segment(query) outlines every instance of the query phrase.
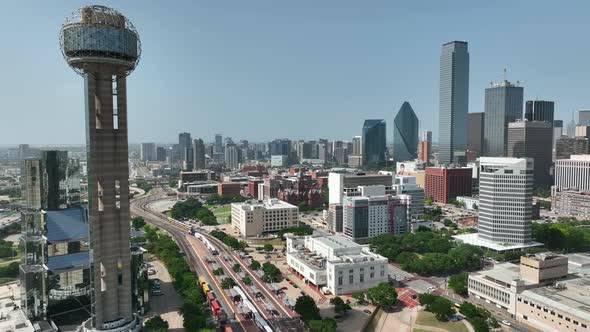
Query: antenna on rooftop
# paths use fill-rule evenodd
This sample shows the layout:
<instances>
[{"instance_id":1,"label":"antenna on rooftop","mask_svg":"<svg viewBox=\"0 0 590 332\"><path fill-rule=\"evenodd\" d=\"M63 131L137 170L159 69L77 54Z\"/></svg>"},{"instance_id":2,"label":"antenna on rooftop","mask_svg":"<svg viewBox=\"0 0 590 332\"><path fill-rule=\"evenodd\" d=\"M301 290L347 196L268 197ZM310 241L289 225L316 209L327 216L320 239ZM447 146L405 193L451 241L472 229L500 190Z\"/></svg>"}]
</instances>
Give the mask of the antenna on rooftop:
<instances>
[{"instance_id":1,"label":"antenna on rooftop","mask_svg":"<svg viewBox=\"0 0 590 332\"><path fill-rule=\"evenodd\" d=\"M507 70L505 67L503 70L503 81L506 81L507 79Z\"/></svg>"}]
</instances>

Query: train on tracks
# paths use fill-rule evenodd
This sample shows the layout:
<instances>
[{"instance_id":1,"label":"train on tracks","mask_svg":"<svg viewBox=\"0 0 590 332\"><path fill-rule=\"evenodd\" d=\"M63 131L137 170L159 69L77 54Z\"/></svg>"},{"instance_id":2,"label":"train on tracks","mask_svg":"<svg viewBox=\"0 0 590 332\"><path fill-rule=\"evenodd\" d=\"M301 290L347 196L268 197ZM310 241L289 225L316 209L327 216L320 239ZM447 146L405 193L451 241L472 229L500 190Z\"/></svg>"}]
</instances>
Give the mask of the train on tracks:
<instances>
[{"instance_id":1,"label":"train on tracks","mask_svg":"<svg viewBox=\"0 0 590 332\"><path fill-rule=\"evenodd\" d=\"M224 332L233 332L232 328L228 324L228 320L227 315L223 309L220 305L214 293L210 288L208 284L203 277L199 277L198 280L199 285L212 312L218 323L223 329Z\"/></svg>"}]
</instances>

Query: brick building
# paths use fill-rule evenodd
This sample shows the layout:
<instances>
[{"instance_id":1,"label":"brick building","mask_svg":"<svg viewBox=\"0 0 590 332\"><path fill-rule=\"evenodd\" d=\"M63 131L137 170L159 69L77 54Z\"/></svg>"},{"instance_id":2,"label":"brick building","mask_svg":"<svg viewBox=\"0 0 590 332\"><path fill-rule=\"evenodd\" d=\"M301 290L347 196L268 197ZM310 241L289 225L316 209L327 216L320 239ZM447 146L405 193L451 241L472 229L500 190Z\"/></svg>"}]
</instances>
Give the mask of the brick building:
<instances>
[{"instance_id":1,"label":"brick building","mask_svg":"<svg viewBox=\"0 0 590 332\"><path fill-rule=\"evenodd\" d=\"M431 197L436 202L447 204L450 200L454 199L458 196L471 196L472 192L472 168L429 167L428 167L426 168L425 185L425 197Z\"/></svg>"},{"instance_id":2,"label":"brick building","mask_svg":"<svg viewBox=\"0 0 590 332\"><path fill-rule=\"evenodd\" d=\"M242 184L238 182L220 182L218 185L218 195L223 196L235 196L240 195Z\"/></svg>"}]
</instances>

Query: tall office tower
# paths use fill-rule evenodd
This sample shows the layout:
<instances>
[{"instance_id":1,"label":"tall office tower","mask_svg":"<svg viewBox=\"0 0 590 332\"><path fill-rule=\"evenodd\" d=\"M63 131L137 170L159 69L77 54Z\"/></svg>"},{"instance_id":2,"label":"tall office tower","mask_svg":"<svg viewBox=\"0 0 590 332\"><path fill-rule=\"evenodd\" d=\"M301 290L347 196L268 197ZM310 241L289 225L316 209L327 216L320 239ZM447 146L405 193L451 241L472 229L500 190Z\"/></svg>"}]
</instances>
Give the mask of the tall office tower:
<instances>
[{"instance_id":1,"label":"tall office tower","mask_svg":"<svg viewBox=\"0 0 590 332\"><path fill-rule=\"evenodd\" d=\"M413 160L417 158L418 138L418 133L419 121L410 104L406 100L402 105L394 119L394 130L393 134L394 144L394 158L398 161L402 161Z\"/></svg>"},{"instance_id":2,"label":"tall office tower","mask_svg":"<svg viewBox=\"0 0 590 332\"><path fill-rule=\"evenodd\" d=\"M568 124L566 128L566 133L567 137L572 138L576 137L575 136L575 133L576 123L574 119L574 114L572 111L572 118L570 122ZM580 113L580 116L582 116L582 113Z\"/></svg>"},{"instance_id":3,"label":"tall office tower","mask_svg":"<svg viewBox=\"0 0 590 332\"><path fill-rule=\"evenodd\" d=\"M523 88L515 85L505 79L501 82L496 84L485 90L485 115L483 155L490 157L506 157L507 135L508 124L522 118L523 96Z\"/></svg>"},{"instance_id":4,"label":"tall office tower","mask_svg":"<svg viewBox=\"0 0 590 332\"><path fill-rule=\"evenodd\" d=\"M159 161L166 161L166 149L163 147L157 147L156 150L156 160Z\"/></svg>"},{"instance_id":5,"label":"tall office tower","mask_svg":"<svg viewBox=\"0 0 590 332\"><path fill-rule=\"evenodd\" d=\"M380 164L385 162L386 146L386 125L385 120L365 120L362 130L362 155L363 165L376 164Z\"/></svg>"},{"instance_id":6,"label":"tall office tower","mask_svg":"<svg viewBox=\"0 0 590 332\"><path fill-rule=\"evenodd\" d=\"M30 156L30 148L29 144L19 144L18 149L19 160L20 159L24 159Z\"/></svg>"},{"instance_id":7,"label":"tall office tower","mask_svg":"<svg viewBox=\"0 0 590 332\"><path fill-rule=\"evenodd\" d=\"M362 136L354 136L352 139L352 155L362 155Z\"/></svg>"},{"instance_id":8,"label":"tall office tower","mask_svg":"<svg viewBox=\"0 0 590 332\"><path fill-rule=\"evenodd\" d=\"M525 102L525 111L524 118L529 121L545 121L553 124L554 118L554 102L552 101L530 100Z\"/></svg>"},{"instance_id":9,"label":"tall office tower","mask_svg":"<svg viewBox=\"0 0 590 332\"><path fill-rule=\"evenodd\" d=\"M318 154L317 159L321 160L325 163L328 159L328 144L323 142L319 142L318 145Z\"/></svg>"},{"instance_id":10,"label":"tall office tower","mask_svg":"<svg viewBox=\"0 0 590 332\"><path fill-rule=\"evenodd\" d=\"M478 157L481 153L484 140L485 116L485 112L480 112L476 113L468 113L468 138L467 149L475 152Z\"/></svg>"},{"instance_id":11,"label":"tall office tower","mask_svg":"<svg viewBox=\"0 0 590 332\"><path fill-rule=\"evenodd\" d=\"M38 209L42 209L44 205L43 196L43 183L42 178L43 170L42 172L43 165L40 159L25 159L23 162L23 168L21 172L21 183L22 193L28 208L37 210Z\"/></svg>"},{"instance_id":12,"label":"tall office tower","mask_svg":"<svg viewBox=\"0 0 590 332\"><path fill-rule=\"evenodd\" d=\"M179 148L181 155L182 168L185 170L192 170L192 164L193 160L192 153L192 141L190 133L185 132L179 134Z\"/></svg>"},{"instance_id":13,"label":"tall office tower","mask_svg":"<svg viewBox=\"0 0 590 332\"><path fill-rule=\"evenodd\" d=\"M227 144L225 147L225 166L231 170L235 170L239 169L239 165L242 161L242 150L234 144Z\"/></svg>"},{"instance_id":14,"label":"tall office tower","mask_svg":"<svg viewBox=\"0 0 590 332\"><path fill-rule=\"evenodd\" d=\"M88 186L88 216L90 229L91 261L93 296L92 319L85 323L85 330L106 331L137 331L142 328L132 313L131 274L131 257L129 235L129 184L127 120L126 77L136 68L141 51L138 33L132 23L119 12L104 6L84 6L62 25L60 40L63 54L69 66L84 77L86 111Z\"/></svg>"},{"instance_id":15,"label":"tall office tower","mask_svg":"<svg viewBox=\"0 0 590 332\"><path fill-rule=\"evenodd\" d=\"M579 118L578 125L583 125L590 126L590 110L579 110L578 112Z\"/></svg>"},{"instance_id":16,"label":"tall office tower","mask_svg":"<svg viewBox=\"0 0 590 332\"><path fill-rule=\"evenodd\" d=\"M223 151L223 138L221 134L215 134L214 149L214 153L222 153Z\"/></svg>"},{"instance_id":17,"label":"tall office tower","mask_svg":"<svg viewBox=\"0 0 590 332\"><path fill-rule=\"evenodd\" d=\"M455 161L455 152L466 149L467 137L467 122L469 91L469 62L468 43L461 41L454 41L443 44L440 59L439 113L439 162L448 164Z\"/></svg>"},{"instance_id":18,"label":"tall office tower","mask_svg":"<svg viewBox=\"0 0 590 332\"><path fill-rule=\"evenodd\" d=\"M422 131L422 135L421 139L419 143L418 154L418 159L423 162L428 163L429 163L432 153L432 132L427 130Z\"/></svg>"},{"instance_id":19,"label":"tall office tower","mask_svg":"<svg viewBox=\"0 0 590 332\"><path fill-rule=\"evenodd\" d=\"M193 164L193 168L197 170L206 168L205 167L205 147L204 143L202 139L198 138L193 140L193 157L194 159Z\"/></svg>"},{"instance_id":20,"label":"tall office tower","mask_svg":"<svg viewBox=\"0 0 590 332\"><path fill-rule=\"evenodd\" d=\"M156 147L155 143L141 143L140 148L140 159L145 162L149 161L153 161L156 160Z\"/></svg>"},{"instance_id":21,"label":"tall office tower","mask_svg":"<svg viewBox=\"0 0 590 332\"><path fill-rule=\"evenodd\" d=\"M507 144L507 156L517 158L531 158L534 162L534 187L548 188L552 185L552 180L550 174L550 169L552 165L552 151L548 148L552 143L552 123L544 121L520 121L509 123L508 127Z\"/></svg>"},{"instance_id":22,"label":"tall office tower","mask_svg":"<svg viewBox=\"0 0 590 332\"><path fill-rule=\"evenodd\" d=\"M479 237L485 240L501 243L526 244L531 242L532 222L531 223L532 211L533 177L534 161L529 158L498 158L480 157L479 214L478 229Z\"/></svg>"},{"instance_id":23,"label":"tall office tower","mask_svg":"<svg viewBox=\"0 0 590 332\"><path fill-rule=\"evenodd\" d=\"M556 146L555 159L568 159L572 155L590 154L590 148L589 139L582 137L578 137L572 138L567 137L556 140Z\"/></svg>"},{"instance_id":24,"label":"tall office tower","mask_svg":"<svg viewBox=\"0 0 590 332\"><path fill-rule=\"evenodd\" d=\"M57 210L79 205L81 193L80 186L80 176L79 165L69 160L67 151L43 151L40 159L24 159L21 179L23 195L27 203L27 208L32 209Z\"/></svg>"},{"instance_id":25,"label":"tall office tower","mask_svg":"<svg viewBox=\"0 0 590 332\"><path fill-rule=\"evenodd\" d=\"M553 149L553 159L555 159L556 142L557 140L562 138L563 134L563 120L554 120L553 123L553 141L552 145Z\"/></svg>"}]
</instances>

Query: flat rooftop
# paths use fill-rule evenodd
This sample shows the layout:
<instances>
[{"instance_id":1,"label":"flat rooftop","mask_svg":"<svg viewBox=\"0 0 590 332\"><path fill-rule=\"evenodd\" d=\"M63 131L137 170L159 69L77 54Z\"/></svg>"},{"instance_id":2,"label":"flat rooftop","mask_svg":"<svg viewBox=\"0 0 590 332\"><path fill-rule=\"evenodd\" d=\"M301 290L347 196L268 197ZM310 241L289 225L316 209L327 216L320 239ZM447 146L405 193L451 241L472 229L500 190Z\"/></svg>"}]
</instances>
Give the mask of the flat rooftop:
<instances>
[{"instance_id":1,"label":"flat rooftop","mask_svg":"<svg viewBox=\"0 0 590 332\"><path fill-rule=\"evenodd\" d=\"M25 332L34 332L35 330L31 322L27 318L23 311L16 308L20 307L20 286L16 283L11 283L0 287L0 315L3 319L0 320L0 331Z\"/></svg>"},{"instance_id":2,"label":"flat rooftop","mask_svg":"<svg viewBox=\"0 0 590 332\"><path fill-rule=\"evenodd\" d=\"M354 247L360 247L360 245L339 235L334 235L332 236L322 236L314 237L314 240L323 244L333 249L349 248Z\"/></svg>"},{"instance_id":3,"label":"flat rooftop","mask_svg":"<svg viewBox=\"0 0 590 332\"><path fill-rule=\"evenodd\" d=\"M590 279L586 278L579 278L565 282L565 288L549 287L544 287L522 291L522 295L529 298L538 304L544 305L549 309L557 309L561 311L569 313L590 322Z\"/></svg>"},{"instance_id":4,"label":"flat rooftop","mask_svg":"<svg viewBox=\"0 0 590 332\"><path fill-rule=\"evenodd\" d=\"M526 244L502 243L487 240L480 237L478 233L473 233L469 234L456 235L452 237L460 242L490 249L499 252L504 251L517 250L535 247L542 246L542 243L532 241Z\"/></svg>"},{"instance_id":5,"label":"flat rooftop","mask_svg":"<svg viewBox=\"0 0 590 332\"><path fill-rule=\"evenodd\" d=\"M520 279L520 270L519 265L511 263L501 263L495 265L492 269L480 271L472 274L476 276L482 277L491 281L498 281L505 284L510 285L513 281L518 280L524 283L525 286L533 284L525 280Z\"/></svg>"},{"instance_id":6,"label":"flat rooftop","mask_svg":"<svg viewBox=\"0 0 590 332\"><path fill-rule=\"evenodd\" d=\"M280 200L275 198L266 200L263 201L251 200L241 203L232 203L232 205L236 205L240 206L243 210L250 210L256 207L265 209L269 210L274 209L297 208L296 206Z\"/></svg>"}]
</instances>

